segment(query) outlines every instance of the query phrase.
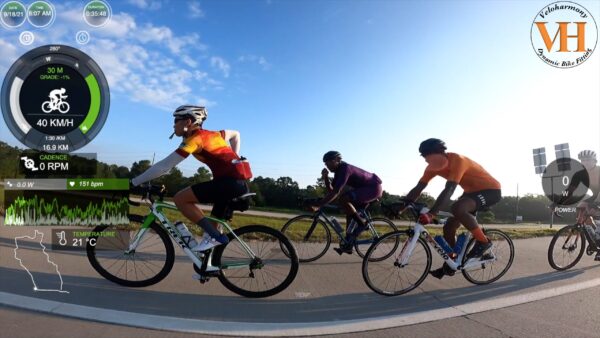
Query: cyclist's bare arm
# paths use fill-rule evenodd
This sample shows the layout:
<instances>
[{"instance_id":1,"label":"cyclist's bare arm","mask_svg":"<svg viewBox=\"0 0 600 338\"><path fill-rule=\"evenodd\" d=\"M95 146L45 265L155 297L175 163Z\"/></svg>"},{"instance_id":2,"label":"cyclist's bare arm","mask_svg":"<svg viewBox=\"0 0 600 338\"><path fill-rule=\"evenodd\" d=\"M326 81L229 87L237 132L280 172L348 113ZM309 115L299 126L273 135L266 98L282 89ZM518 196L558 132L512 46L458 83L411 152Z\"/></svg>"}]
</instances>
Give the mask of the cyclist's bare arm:
<instances>
[{"instance_id":1,"label":"cyclist's bare arm","mask_svg":"<svg viewBox=\"0 0 600 338\"><path fill-rule=\"evenodd\" d=\"M224 130L224 138L230 145L232 149L235 153L239 155L240 152L241 142L240 132L233 130Z\"/></svg>"},{"instance_id":2,"label":"cyclist's bare arm","mask_svg":"<svg viewBox=\"0 0 600 338\"><path fill-rule=\"evenodd\" d=\"M341 189L337 190L333 190L333 189L324 197L323 197L319 203L319 207L322 207L330 203L336 199L339 195L341 191Z\"/></svg>"},{"instance_id":3,"label":"cyclist's bare arm","mask_svg":"<svg viewBox=\"0 0 600 338\"><path fill-rule=\"evenodd\" d=\"M331 181L328 175L323 175L322 177L324 182L325 187L329 193L333 191L333 185L332 187ZM324 170L326 170L325 168Z\"/></svg>"},{"instance_id":4,"label":"cyclist's bare arm","mask_svg":"<svg viewBox=\"0 0 600 338\"><path fill-rule=\"evenodd\" d=\"M136 186L161 176L167 173L178 164L186 158L175 151L163 159L152 166L139 176L132 179L132 184Z\"/></svg>"},{"instance_id":5,"label":"cyclist's bare arm","mask_svg":"<svg viewBox=\"0 0 600 338\"><path fill-rule=\"evenodd\" d=\"M456 182L448 181L447 181L444 189L440 194L436 200L430 211L431 214L437 214L440 209L441 206L446 205L449 201L455 190L458 184Z\"/></svg>"},{"instance_id":6,"label":"cyclist's bare arm","mask_svg":"<svg viewBox=\"0 0 600 338\"><path fill-rule=\"evenodd\" d=\"M410 201L416 201L416 199L418 199L424 189L425 189L427 185L428 184L420 181L419 181L417 185L407 194L406 199Z\"/></svg>"}]
</instances>

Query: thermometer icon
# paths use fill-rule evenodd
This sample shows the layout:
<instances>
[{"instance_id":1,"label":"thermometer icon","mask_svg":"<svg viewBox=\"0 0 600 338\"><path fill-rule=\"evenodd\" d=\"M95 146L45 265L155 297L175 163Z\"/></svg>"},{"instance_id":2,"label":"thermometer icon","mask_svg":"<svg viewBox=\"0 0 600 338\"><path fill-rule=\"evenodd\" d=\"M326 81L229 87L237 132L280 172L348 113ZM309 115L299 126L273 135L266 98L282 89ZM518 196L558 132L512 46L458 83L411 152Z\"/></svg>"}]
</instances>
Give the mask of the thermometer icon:
<instances>
[{"instance_id":1,"label":"thermometer icon","mask_svg":"<svg viewBox=\"0 0 600 338\"><path fill-rule=\"evenodd\" d=\"M65 231L62 231L55 234L59 237L59 245L64 246L67 244L66 236Z\"/></svg>"}]
</instances>

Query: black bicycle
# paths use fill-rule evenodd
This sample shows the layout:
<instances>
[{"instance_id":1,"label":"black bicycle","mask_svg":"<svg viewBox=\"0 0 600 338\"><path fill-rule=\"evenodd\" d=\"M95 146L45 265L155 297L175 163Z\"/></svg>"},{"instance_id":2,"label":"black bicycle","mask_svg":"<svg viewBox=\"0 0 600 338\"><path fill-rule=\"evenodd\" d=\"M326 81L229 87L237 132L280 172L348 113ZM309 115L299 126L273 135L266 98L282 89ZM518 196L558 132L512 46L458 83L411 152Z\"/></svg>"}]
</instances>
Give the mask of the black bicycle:
<instances>
[{"instance_id":1,"label":"black bicycle","mask_svg":"<svg viewBox=\"0 0 600 338\"><path fill-rule=\"evenodd\" d=\"M577 264L583 256L584 251L589 257L600 250L600 239L596 237L596 227L600 226L596 224L593 216L589 211L594 209L598 210L600 205L596 204L590 208L581 210L578 215L576 223L562 228L553 236L548 249L548 261L551 267L560 271L569 269ZM552 211L558 218L562 217L556 209ZM586 240L588 244L586 248Z\"/></svg>"},{"instance_id":2,"label":"black bicycle","mask_svg":"<svg viewBox=\"0 0 600 338\"><path fill-rule=\"evenodd\" d=\"M354 221L348 226L346 232L342 227L338 221L333 217L327 216L322 208L313 214L306 214L295 217L289 220L283 227L281 231L292 243L295 247L300 262L312 262L322 257L328 250L332 241L331 228L339 239L340 245L347 245L345 235L347 231L353 231L356 225ZM356 210L365 218L367 227L356 239L354 243L354 247L358 255L363 258L370 245L383 235L390 232L397 231L397 227L393 222L386 218L380 217L371 217L368 210L369 203L362 209ZM316 199L301 199L303 206L310 205ZM328 209L338 209L334 206L327 206ZM372 259L384 259L385 257L375 258Z\"/></svg>"}]
</instances>

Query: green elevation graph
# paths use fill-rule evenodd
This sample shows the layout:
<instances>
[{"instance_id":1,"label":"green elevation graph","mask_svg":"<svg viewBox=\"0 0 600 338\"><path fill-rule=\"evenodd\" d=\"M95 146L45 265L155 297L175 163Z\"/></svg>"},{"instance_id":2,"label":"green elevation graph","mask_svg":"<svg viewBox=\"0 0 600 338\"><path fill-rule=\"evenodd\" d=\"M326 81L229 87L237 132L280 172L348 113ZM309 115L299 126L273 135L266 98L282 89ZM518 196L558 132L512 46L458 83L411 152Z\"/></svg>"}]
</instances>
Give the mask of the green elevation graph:
<instances>
[{"instance_id":1,"label":"green elevation graph","mask_svg":"<svg viewBox=\"0 0 600 338\"><path fill-rule=\"evenodd\" d=\"M30 197L17 196L12 202L6 203L5 225L25 225L30 226L53 225L87 225L91 226L100 225L117 225L128 224L128 212L129 208L127 198L123 198L114 200L104 199L100 199L96 202L93 202L88 199L80 202L88 202L81 205L68 205L59 203L59 199L55 198L48 198L49 202L35 195Z\"/></svg>"}]
</instances>

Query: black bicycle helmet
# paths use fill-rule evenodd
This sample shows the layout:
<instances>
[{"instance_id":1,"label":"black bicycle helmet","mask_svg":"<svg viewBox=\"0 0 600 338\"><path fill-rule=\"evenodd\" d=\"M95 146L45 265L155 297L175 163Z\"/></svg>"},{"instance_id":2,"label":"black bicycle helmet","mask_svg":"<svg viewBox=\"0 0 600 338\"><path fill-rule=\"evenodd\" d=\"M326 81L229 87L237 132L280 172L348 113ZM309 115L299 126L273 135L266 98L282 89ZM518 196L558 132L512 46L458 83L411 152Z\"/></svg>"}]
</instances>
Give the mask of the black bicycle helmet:
<instances>
[{"instance_id":1,"label":"black bicycle helmet","mask_svg":"<svg viewBox=\"0 0 600 338\"><path fill-rule=\"evenodd\" d=\"M442 153L444 153L446 149L445 142L439 139L435 138L431 138L424 141L420 143L419 150L420 154L424 157L431 154Z\"/></svg>"},{"instance_id":2,"label":"black bicycle helmet","mask_svg":"<svg viewBox=\"0 0 600 338\"><path fill-rule=\"evenodd\" d=\"M331 150L333 151L331 151L326 152L323 156L323 162L325 162L334 159L339 158L341 159L342 157L340 152Z\"/></svg>"}]
</instances>

